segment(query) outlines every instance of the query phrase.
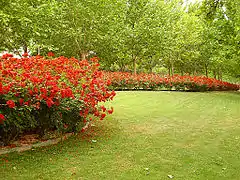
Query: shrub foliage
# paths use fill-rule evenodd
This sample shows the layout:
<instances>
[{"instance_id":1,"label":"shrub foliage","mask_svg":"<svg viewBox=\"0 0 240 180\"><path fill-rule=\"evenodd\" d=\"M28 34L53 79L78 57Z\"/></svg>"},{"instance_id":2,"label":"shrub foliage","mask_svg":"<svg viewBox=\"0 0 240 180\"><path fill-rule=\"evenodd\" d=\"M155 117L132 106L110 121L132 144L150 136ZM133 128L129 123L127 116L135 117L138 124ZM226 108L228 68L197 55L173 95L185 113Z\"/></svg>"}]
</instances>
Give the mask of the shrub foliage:
<instances>
[{"instance_id":1,"label":"shrub foliage","mask_svg":"<svg viewBox=\"0 0 240 180\"><path fill-rule=\"evenodd\" d=\"M98 71L99 64L97 58L93 58L89 60L84 60L80 61L73 58L68 59L64 57L54 58L50 57L47 59L40 56L32 57L24 57L20 59L14 58L9 54L5 54L0 60L0 135L0 141L5 144L17 137L20 133L28 131L35 131L42 135L49 130L56 129L60 131L78 131L79 127L83 127L84 123L91 120L88 115L90 114L102 120L106 115L113 112L112 108L108 110L103 106L98 106L99 102L103 102L114 99L115 91L108 91L107 87L110 83L102 79L102 72Z\"/></svg>"},{"instance_id":2,"label":"shrub foliage","mask_svg":"<svg viewBox=\"0 0 240 180\"><path fill-rule=\"evenodd\" d=\"M239 85L221 81L212 78L208 78L203 76L187 76L189 75L182 76L178 75L162 77L162 76L155 74L139 74L135 75L130 73L124 72L104 72L104 78L107 80L111 80L111 89L118 90L161 90L166 89L166 90L189 91L219 91L238 90L240 87Z\"/></svg>"}]
</instances>

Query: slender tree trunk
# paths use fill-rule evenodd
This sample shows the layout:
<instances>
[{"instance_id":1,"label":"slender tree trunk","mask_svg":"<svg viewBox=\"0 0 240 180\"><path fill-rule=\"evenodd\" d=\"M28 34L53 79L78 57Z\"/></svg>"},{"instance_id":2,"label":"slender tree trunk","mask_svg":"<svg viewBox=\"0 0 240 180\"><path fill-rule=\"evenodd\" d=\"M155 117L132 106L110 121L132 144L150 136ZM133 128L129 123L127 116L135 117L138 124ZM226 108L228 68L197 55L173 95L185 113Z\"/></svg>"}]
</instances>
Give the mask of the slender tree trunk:
<instances>
[{"instance_id":1,"label":"slender tree trunk","mask_svg":"<svg viewBox=\"0 0 240 180\"><path fill-rule=\"evenodd\" d=\"M134 69L134 75L136 75L137 68L136 63L136 56L134 54L134 49L133 38L133 36L131 40L132 42L132 46L133 44L132 49L132 57ZM132 29L133 31L135 27L135 23L132 23Z\"/></svg>"},{"instance_id":2,"label":"slender tree trunk","mask_svg":"<svg viewBox=\"0 0 240 180\"><path fill-rule=\"evenodd\" d=\"M169 66L168 69L168 75L171 76L171 66Z\"/></svg>"},{"instance_id":3,"label":"slender tree trunk","mask_svg":"<svg viewBox=\"0 0 240 180\"><path fill-rule=\"evenodd\" d=\"M218 68L218 73L217 71L218 79L218 80L222 80L222 72L221 68Z\"/></svg>"},{"instance_id":4,"label":"slender tree trunk","mask_svg":"<svg viewBox=\"0 0 240 180\"><path fill-rule=\"evenodd\" d=\"M195 68L190 68L190 70L193 74L195 76L196 75L195 72L196 74Z\"/></svg>"},{"instance_id":5,"label":"slender tree trunk","mask_svg":"<svg viewBox=\"0 0 240 180\"><path fill-rule=\"evenodd\" d=\"M38 46L37 53L39 56L40 54L40 46Z\"/></svg>"},{"instance_id":6,"label":"slender tree trunk","mask_svg":"<svg viewBox=\"0 0 240 180\"><path fill-rule=\"evenodd\" d=\"M81 50L80 55L81 60L83 60L87 59L88 53L86 51L82 51Z\"/></svg>"},{"instance_id":7,"label":"slender tree trunk","mask_svg":"<svg viewBox=\"0 0 240 180\"><path fill-rule=\"evenodd\" d=\"M205 64L205 74L207 78L208 76L208 66L209 65Z\"/></svg>"},{"instance_id":8,"label":"slender tree trunk","mask_svg":"<svg viewBox=\"0 0 240 180\"><path fill-rule=\"evenodd\" d=\"M181 72L182 77L184 74L182 69Z\"/></svg>"},{"instance_id":9,"label":"slender tree trunk","mask_svg":"<svg viewBox=\"0 0 240 180\"><path fill-rule=\"evenodd\" d=\"M134 64L134 75L138 74L137 73L137 66L136 61L137 61L135 56L133 60Z\"/></svg>"},{"instance_id":10,"label":"slender tree trunk","mask_svg":"<svg viewBox=\"0 0 240 180\"><path fill-rule=\"evenodd\" d=\"M153 69L151 66L149 69L149 73L151 74Z\"/></svg>"},{"instance_id":11,"label":"slender tree trunk","mask_svg":"<svg viewBox=\"0 0 240 180\"><path fill-rule=\"evenodd\" d=\"M194 71L194 76L198 75L197 74L196 68Z\"/></svg>"},{"instance_id":12,"label":"slender tree trunk","mask_svg":"<svg viewBox=\"0 0 240 180\"><path fill-rule=\"evenodd\" d=\"M85 60L86 59L86 55L83 53L81 53L81 60Z\"/></svg>"},{"instance_id":13,"label":"slender tree trunk","mask_svg":"<svg viewBox=\"0 0 240 180\"><path fill-rule=\"evenodd\" d=\"M222 75L222 71L221 69L220 76L220 80L222 81L223 80Z\"/></svg>"},{"instance_id":14,"label":"slender tree trunk","mask_svg":"<svg viewBox=\"0 0 240 180\"><path fill-rule=\"evenodd\" d=\"M213 71L214 79L217 79L216 70L215 68Z\"/></svg>"},{"instance_id":15,"label":"slender tree trunk","mask_svg":"<svg viewBox=\"0 0 240 180\"><path fill-rule=\"evenodd\" d=\"M23 47L24 53L27 53L27 49L28 50L26 43Z\"/></svg>"},{"instance_id":16,"label":"slender tree trunk","mask_svg":"<svg viewBox=\"0 0 240 180\"><path fill-rule=\"evenodd\" d=\"M119 66L119 70L120 72L124 72L125 67L124 63L120 63Z\"/></svg>"},{"instance_id":17,"label":"slender tree trunk","mask_svg":"<svg viewBox=\"0 0 240 180\"><path fill-rule=\"evenodd\" d=\"M151 62L150 60L148 64L149 64L149 73L152 73L154 67L153 63L154 64L153 60L152 59L153 59L151 55L150 59L151 57Z\"/></svg>"},{"instance_id":18,"label":"slender tree trunk","mask_svg":"<svg viewBox=\"0 0 240 180\"><path fill-rule=\"evenodd\" d=\"M174 64L171 60L171 65L172 77L174 74Z\"/></svg>"}]
</instances>

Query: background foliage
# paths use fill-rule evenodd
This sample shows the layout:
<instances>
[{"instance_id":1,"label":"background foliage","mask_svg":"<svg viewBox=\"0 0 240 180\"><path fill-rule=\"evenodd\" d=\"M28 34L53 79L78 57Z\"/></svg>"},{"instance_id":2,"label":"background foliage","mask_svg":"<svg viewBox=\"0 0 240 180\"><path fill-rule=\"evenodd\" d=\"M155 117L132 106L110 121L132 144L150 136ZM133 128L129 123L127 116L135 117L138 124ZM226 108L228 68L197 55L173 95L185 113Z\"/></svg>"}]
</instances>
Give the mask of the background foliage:
<instances>
[{"instance_id":1,"label":"background foliage","mask_svg":"<svg viewBox=\"0 0 240 180\"><path fill-rule=\"evenodd\" d=\"M33 55L39 54L44 55L49 51L54 51L56 55L63 55L68 57L85 58L95 55L101 58L101 64L103 69L108 70L115 70L137 72L163 72L171 75L176 74L190 74L211 76L220 79L226 76L238 77L240 73L240 53L239 49L240 35L240 2L237 0L217 0L215 1L207 0L191 2L177 0L173 1L153 0L100 0L96 1L84 0L38 0L34 1L26 0L13 0L9 1L1 1L0 6L0 17L2 20L0 23L0 49L18 52L21 47L26 52L30 50Z\"/></svg>"}]
</instances>

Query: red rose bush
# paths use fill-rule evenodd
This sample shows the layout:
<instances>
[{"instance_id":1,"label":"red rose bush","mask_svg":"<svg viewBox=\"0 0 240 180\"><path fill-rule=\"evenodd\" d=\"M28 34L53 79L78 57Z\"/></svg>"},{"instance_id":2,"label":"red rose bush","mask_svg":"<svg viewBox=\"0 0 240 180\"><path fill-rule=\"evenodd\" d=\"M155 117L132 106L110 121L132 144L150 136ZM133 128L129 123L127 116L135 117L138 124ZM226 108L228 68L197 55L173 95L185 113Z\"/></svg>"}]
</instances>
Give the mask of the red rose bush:
<instances>
[{"instance_id":1,"label":"red rose bush","mask_svg":"<svg viewBox=\"0 0 240 180\"><path fill-rule=\"evenodd\" d=\"M219 91L238 90L240 87L239 85L221 81L212 78L208 78L203 76L187 76L189 75L182 76L178 75L170 76L163 77L157 74L139 74L135 75L127 72L104 72L104 76L105 80L111 81L111 86L110 84L111 89L118 90L166 90L189 91Z\"/></svg>"},{"instance_id":2,"label":"red rose bush","mask_svg":"<svg viewBox=\"0 0 240 180\"><path fill-rule=\"evenodd\" d=\"M93 58L89 61L85 60L80 61L74 58L69 59L64 57L46 59L40 56L32 57L15 58L10 54L5 54L0 59L0 141L6 144L22 132L30 131L34 130L38 132L42 135L47 131L52 129L56 129L60 131L65 131L67 126L67 131L78 131L79 127L83 127L85 122L90 121L89 114L103 120L107 114L112 114L113 109L107 109L103 106L99 106L99 102L105 102L112 99L115 95L115 91L108 91L108 86L110 83L102 78L102 72L98 71L99 64L97 58Z\"/></svg>"}]
</instances>

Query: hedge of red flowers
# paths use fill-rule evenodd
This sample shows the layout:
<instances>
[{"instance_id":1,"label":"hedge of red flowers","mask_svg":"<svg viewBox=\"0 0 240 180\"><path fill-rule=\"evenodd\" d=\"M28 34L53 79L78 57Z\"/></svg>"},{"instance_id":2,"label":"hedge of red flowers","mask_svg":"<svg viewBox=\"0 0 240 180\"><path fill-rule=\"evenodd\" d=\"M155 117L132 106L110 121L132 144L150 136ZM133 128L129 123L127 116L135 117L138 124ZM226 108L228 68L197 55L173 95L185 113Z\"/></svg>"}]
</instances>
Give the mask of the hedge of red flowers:
<instances>
[{"instance_id":1,"label":"hedge of red flowers","mask_svg":"<svg viewBox=\"0 0 240 180\"><path fill-rule=\"evenodd\" d=\"M109 81L105 81L102 77L102 72L98 71L99 64L97 57L90 60L84 60L80 61L73 58L68 59L64 57L46 59L40 56L33 57L15 58L10 54L5 54L0 59L0 142L7 143L23 132L34 130L42 134L51 129L56 129L60 131L66 130L71 131L77 131L79 127L83 127L84 123L92 119L88 115L90 114L102 120L106 115L113 112L112 108L107 110L104 106L98 106L99 102L103 102L114 99L115 91L108 91Z\"/></svg>"},{"instance_id":2,"label":"hedge of red flowers","mask_svg":"<svg viewBox=\"0 0 240 180\"><path fill-rule=\"evenodd\" d=\"M111 84L110 88L116 90L161 90L166 89L166 90L189 91L219 91L238 90L240 87L240 85L230 83L217 80L212 78L208 78L203 76L187 76L189 75L182 76L178 75L162 77L162 76L155 74L139 74L135 75L130 73L124 72L104 72L104 78L107 80L111 80Z\"/></svg>"}]
</instances>

